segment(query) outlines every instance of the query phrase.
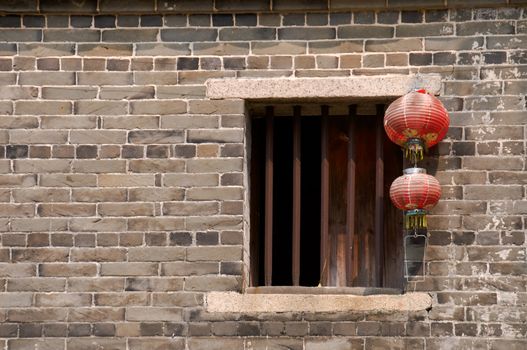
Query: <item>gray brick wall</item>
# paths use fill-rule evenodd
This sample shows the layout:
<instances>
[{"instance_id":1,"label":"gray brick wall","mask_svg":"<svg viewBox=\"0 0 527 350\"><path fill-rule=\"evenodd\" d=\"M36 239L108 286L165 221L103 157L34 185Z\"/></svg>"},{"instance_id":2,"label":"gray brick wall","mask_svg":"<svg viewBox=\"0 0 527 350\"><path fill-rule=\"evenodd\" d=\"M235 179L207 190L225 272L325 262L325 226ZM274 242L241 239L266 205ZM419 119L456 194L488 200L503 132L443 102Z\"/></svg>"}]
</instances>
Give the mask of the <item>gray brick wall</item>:
<instances>
[{"instance_id":1,"label":"gray brick wall","mask_svg":"<svg viewBox=\"0 0 527 350\"><path fill-rule=\"evenodd\" d=\"M92 1L2 0L0 8L0 78L0 347L11 350L28 349L248 349L280 348L301 349L523 349L527 347L526 162L527 10L517 1L432 1L424 11L416 1L280 1L231 1ZM435 300L431 310L380 315L359 313L315 314L210 314L203 309L206 291L240 291L243 285L244 243L244 102L239 100L207 101L204 83L208 78L235 77L315 77L392 74L439 73L443 80L441 98L451 115L451 128L447 138L431 152L427 166L434 170L443 187L443 199L430 218L430 241L427 250L428 273L424 282L408 284L408 290L429 291Z\"/></svg>"}]
</instances>

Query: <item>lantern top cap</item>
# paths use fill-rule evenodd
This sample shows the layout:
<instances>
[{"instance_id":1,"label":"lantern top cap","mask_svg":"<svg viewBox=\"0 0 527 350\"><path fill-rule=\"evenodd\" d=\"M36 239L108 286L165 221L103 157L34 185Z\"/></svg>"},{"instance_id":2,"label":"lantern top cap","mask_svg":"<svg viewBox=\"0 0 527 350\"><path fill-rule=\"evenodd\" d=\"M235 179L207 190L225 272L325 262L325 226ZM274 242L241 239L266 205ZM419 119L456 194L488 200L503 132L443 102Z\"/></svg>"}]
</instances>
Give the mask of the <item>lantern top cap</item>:
<instances>
[{"instance_id":1,"label":"lantern top cap","mask_svg":"<svg viewBox=\"0 0 527 350\"><path fill-rule=\"evenodd\" d=\"M408 168L403 170L403 174L407 175L412 174L426 174L426 169L422 168L412 167L413 168Z\"/></svg>"},{"instance_id":2,"label":"lantern top cap","mask_svg":"<svg viewBox=\"0 0 527 350\"><path fill-rule=\"evenodd\" d=\"M429 93L424 89L418 89L414 91L418 93L426 94Z\"/></svg>"}]
</instances>

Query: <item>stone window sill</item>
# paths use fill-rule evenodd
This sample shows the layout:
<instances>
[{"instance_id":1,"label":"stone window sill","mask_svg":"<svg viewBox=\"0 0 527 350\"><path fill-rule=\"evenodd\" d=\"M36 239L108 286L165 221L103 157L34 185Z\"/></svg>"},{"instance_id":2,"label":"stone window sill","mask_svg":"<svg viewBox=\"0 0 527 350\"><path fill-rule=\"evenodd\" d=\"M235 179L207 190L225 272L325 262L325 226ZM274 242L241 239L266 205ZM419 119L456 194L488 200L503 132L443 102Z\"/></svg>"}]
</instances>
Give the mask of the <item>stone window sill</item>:
<instances>
[{"instance_id":1,"label":"stone window sill","mask_svg":"<svg viewBox=\"0 0 527 350\"><path fill-rule=\"evenodd\" d=\"M211 292L206 295L206 308L207 312L230 313L262 313L297 312L365 312L369 313L388 312L417 311L429 309L432 305L432 297L427 293L414 292L402 294L397 289L369 288L285 287L261 287L257 288L249 288L244 294L233 292Z\"/></svg>"}]
</instances>

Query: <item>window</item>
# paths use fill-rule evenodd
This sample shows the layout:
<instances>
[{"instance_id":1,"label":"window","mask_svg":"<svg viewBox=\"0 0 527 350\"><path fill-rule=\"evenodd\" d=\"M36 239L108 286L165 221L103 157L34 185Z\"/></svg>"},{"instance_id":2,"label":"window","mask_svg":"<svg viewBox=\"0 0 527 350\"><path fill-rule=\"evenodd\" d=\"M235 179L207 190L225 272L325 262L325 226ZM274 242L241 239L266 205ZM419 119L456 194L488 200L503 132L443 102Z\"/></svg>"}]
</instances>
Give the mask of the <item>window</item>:
<instances>
[{"instance_id":1,"label":"window","mask_svg":"<svg viewBox=\"0 0 527 350\"><path fill-rule=\"evenodd\" d=\"M391 182L402 173L402 151L386 138L382 124L385 104L353 105L298 105L252 106L250 131L251 143L250 164L251 286L347 286L403 288L403 247L402 214L391 205L388 194Z\"/></svg>"}]
</instances>

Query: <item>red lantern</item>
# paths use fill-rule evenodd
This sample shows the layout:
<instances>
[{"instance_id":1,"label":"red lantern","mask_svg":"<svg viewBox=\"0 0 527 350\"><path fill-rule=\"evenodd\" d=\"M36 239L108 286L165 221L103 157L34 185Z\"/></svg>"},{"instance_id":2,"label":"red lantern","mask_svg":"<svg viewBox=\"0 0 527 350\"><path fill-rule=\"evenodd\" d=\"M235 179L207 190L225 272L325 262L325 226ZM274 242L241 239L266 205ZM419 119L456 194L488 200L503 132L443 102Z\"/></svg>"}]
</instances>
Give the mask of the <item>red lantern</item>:
<instances>
[{"instance_id":1,"label":"red lantern","mask_svg":"<svg viewBox=\"0 0 527 350\"><path fill-rule=\"evenodd\" d=\"M405 149L406 156L415 162L423 158L423 148L428 148L435 145L444 138L448 130L450 120L447 111L438 99L424 90L418 90L409 93L397 99L387 108L384 119L384 126L387 134L391 141L401 146Z\"/></svg>"},{"instance_id":2,"label":"red lantern","mask_svg":"<svg viewBox=\"0 0 527 350\"><path fill-rule=\"evenodd\" d=\"M432 176L426 174L426 170L422 168L409 168L404 170L404 175L397 178L392 184L390 188L390 198L396 207L405 211L405 225L406 229L426 228L427 224L426 217L427 211L436 205L441 195L441 190L439 182Z\"/></svg>"}]
</instances>

